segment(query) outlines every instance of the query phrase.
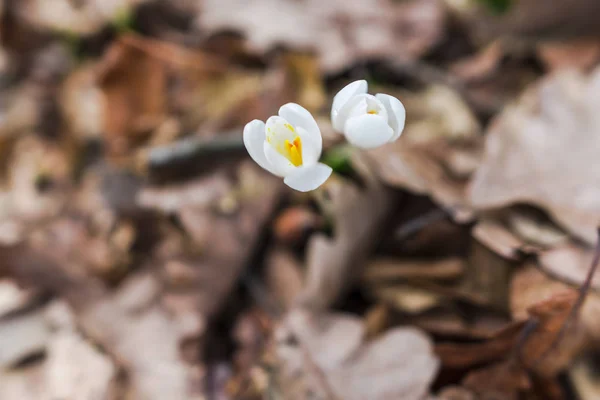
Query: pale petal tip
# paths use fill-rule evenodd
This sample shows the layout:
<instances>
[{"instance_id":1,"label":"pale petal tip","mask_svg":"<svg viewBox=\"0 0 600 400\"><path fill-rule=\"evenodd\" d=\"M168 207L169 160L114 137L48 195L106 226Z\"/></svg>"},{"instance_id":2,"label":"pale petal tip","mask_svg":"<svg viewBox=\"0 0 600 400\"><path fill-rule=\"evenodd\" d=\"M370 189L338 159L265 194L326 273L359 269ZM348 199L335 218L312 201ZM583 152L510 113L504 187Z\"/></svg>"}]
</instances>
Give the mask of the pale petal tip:
<instances>
[{"instance_id":1,"label":"pale petal tip","mask_svg":"<svg viewBox=\"0 0 600 400\"><path fill-rule=\"evenodd\" d=\"M362 91L367 92L368 90L368 82L364 79L360 79L362 80L358 80L354 81L347 85L347 86L354 85Z\"/></svg>"},{"instance_id":2,"label":"pale petal tip","mask_svg":"<svg viewBox=\"0 0 600 400\"><path fill-rule=\"evenodd\" d=\"M364 149L373 149L390 142L394 134L394 130L388 125L387 119L379 116L367 114L350 119L345 126L344 130L347 141L354 146Z\"/></svg>"},{"instance_id":3,"label":"pale petal tip","mask_svg":"<svg viewBox=\"0 0 600 400\"><path fill-rule=\"evenodd\" d=\"M331 175L333 171L331 167L322 163L318 163L309 167L302 167L289 176L285 177L284 182L286 185L295 190L302 192L308 192L316 189L326 182Z\"/></svg>"}]
</instances>

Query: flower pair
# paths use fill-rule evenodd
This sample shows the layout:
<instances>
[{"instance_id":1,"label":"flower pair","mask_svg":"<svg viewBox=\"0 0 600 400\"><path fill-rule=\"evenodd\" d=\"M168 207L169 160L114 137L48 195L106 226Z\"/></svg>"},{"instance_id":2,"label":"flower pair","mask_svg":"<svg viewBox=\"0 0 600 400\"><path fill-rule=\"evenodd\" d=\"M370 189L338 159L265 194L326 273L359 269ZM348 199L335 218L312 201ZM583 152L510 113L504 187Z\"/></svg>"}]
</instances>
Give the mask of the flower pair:
<instances>
[{"instance_id":1,"label":"flower pair","mask_svg":"<svg viewBox=\"0 0 600 400\"><path fill-rule=\"evenodd\" d=\"M332 173L331 167L319 162L322 149L322 139L320 130L311 113L298 104L288 103L280 108L279 115L270 117L265 123L259 120L254 120L245 126L243 134L244 143L249 154L260 166L273 174L284 178L284 183L294 189L303 192L314 190L324 183ZM366 81L360 80L347 85L334 97L331 114L333 128L344 135L349 142L357 147L369 149L397 140L403 131L405 120L405 110L402 104L397 98L385 94L367 95L368 86Z\"/></svg>"}]
</instances>

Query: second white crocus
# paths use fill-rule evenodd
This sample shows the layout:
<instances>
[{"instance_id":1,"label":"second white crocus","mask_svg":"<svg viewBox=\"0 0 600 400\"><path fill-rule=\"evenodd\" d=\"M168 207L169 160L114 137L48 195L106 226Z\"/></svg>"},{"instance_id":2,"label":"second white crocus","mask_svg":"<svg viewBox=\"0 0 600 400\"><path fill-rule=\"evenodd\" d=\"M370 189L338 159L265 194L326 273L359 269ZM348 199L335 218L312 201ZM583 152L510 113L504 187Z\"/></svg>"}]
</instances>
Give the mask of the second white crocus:
<instances>
[{"instance_id":1,"label":"second white crocus","mask_svg":"<svg viewBox=\"0 0 600 400\"><path fill-rule=\"evenodd\" d=\"M374 95L367 94L368 86L366 80L359 80L351 83L343 88L334 98L332 108L331 116L333 128L337 131L343 133L348 141L353 145L366 149L375 148L398 139L404 129L406 113L403 104L395 97L385 94L378 94Z\"/></svg>"},{"instance_id":2,"label":"second white crocus","mask_svg":"<svg viewBox=\"0 0 600 400\"><path fill-rule=\"evenodd\" d=\"M318 161L322 151L322 139L320 130L315 120L308 110L295 103L288 103L280 108L279 115L270 117L265 123L259 120L253 120L244 127L243 138L245 146L250 155L260 166L273 174L284 178L284 183L293 189L303 192L314 190L324 183L332 173L332 168Z\"/></svg>"}]
</instances>

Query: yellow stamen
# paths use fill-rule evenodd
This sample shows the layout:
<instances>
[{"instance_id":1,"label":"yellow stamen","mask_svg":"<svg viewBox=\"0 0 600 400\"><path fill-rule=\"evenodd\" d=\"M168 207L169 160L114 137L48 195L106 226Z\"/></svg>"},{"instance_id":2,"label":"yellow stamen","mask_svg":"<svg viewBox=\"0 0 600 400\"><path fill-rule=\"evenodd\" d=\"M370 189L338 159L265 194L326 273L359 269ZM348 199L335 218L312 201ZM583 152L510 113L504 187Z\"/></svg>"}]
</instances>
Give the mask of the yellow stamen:
<instances>
[{"instance_id":1,"label":"yellow stamen","mask_svg":"<svg viewBox=\"0 0 600 400\"><path fill-rule=\"evenodd\" d=\"M377 111L375 110L370 110L366 112L369 114L377 114Z\"/></svg>"},{"instance_id":2,"label":"yellow stamen","mask_svg":"<svg viewBox=\"0 0 600 400\"><path fill-rule=\"evenodd\" d=\"M285 152L284 156L289 159L292 164L296 166L301 166L303 161L302 158L302 145L300 137L296 136L292 143L288 140L285 140Z\"/></svg>"}]
</instances>

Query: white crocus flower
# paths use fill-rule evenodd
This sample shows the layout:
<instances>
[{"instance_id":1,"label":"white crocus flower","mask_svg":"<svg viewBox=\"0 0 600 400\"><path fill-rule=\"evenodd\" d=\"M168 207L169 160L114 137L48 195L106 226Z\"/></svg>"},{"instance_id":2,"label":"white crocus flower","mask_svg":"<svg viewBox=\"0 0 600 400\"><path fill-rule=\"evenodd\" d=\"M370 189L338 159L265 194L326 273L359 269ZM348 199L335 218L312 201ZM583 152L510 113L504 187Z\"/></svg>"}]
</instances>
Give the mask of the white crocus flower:
<instances>
[{"instance_id":1,"label":"white crocus flower","mask_svg":"<svg viewBox=\"0 0 600 400\"><path fill-rule=\"evenodd\" d=\"M403 104L395 97L385 94L378 94L374 96L367 93L368 85L365 80L359 80L351 83L338 92L333 101L331 116L333 127L337 132L342 132L350 143L358 147L369 149L397 140L404 129L406 112Z\"/></svg>"},{"instance_id":2,"label":"white crocus flower","mask_svg":"<svg viewBox=\"0 0 600 400\"><path fill-rule=\"evenodd\" d=\"M332 173L332 168L318 161L322 150L322 139L320 130L315 120L308 110L295 103L288 103L280 108L279 115L270 117L265 123L259 120L253 120L245 126L243 134L244 143L249 154L260 166L273 174L284 178L284 183L293 189L303 192L314 190L324 183Z\"/></svg>"}]
</instances>

